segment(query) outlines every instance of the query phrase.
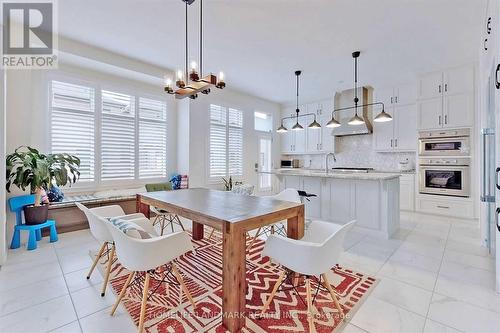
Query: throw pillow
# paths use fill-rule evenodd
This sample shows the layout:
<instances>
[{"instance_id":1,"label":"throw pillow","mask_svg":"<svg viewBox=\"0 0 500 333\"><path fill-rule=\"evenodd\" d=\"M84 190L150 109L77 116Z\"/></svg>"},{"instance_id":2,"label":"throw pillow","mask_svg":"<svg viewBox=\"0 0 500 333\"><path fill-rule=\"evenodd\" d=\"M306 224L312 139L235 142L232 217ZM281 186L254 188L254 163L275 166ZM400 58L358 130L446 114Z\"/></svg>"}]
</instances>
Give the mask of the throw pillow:
<instances>
[{"instance_id":1,"label":"throw pillow","mask_svg":"<svg viewBox=\"0 0 500 333\"><path fill-rule=\"evenodd\" d=\"M127 235L133 238L144 239L152 238L150 234L148 233L141 227L135 223L119 218L110 218L107 220Z\"/></svg>"}]
</instances>

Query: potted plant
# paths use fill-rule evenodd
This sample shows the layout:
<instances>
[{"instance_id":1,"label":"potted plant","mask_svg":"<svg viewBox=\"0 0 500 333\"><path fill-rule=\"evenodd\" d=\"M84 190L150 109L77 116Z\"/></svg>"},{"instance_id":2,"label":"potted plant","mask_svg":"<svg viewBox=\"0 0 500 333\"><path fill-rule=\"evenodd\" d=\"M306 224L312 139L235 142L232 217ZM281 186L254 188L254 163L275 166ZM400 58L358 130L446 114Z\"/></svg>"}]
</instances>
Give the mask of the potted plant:
<instances>
[{"instance_id":1,"label":"potted plant","mask_svg":"<svg viewBox=\"0 0 500 333\"><path fill-rule=\"evenodd\" d=\"M70 185L74 183L78 180L80 174L78 170L81 161L75 156L63 153L59 154L43 154L34 148L22 146L6 157L6 177L7 181L6 186L7 191L10 192L10 186L13 184L24 191L29 187L32 194L35 194L35 200L34 205L24 207L25 218L26 224L34 224L43 223L47 220L48 210L48 204L41 204L41 196L45 189L49 189L54 184L58 186Z\"/></svg>"}]
</instances>

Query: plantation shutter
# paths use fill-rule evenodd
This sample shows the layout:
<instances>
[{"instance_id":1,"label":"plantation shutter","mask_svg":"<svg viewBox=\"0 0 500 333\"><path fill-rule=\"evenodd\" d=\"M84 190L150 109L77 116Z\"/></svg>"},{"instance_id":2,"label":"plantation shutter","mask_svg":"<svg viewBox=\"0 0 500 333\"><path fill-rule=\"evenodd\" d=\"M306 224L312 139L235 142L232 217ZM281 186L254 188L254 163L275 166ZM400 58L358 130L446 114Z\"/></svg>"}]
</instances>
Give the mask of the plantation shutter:
<instances>
[{"instance_id":1,"label":"plantation shutter","mask_svg":"<svg viewBox=\"0 0 500 333\"><path fill-rule=\"evenodd\" d=\"M210 104L210 139L209 146L210 144L209 153L210 157L209 166L209 174L210 178L223 177L227 176L227 156L226 133L226 128L227 120L226 109L223 107Z\"/></svg>"},{"instance_id":2,"label":"plantation shutter","mask_svg":"<svg viewBox=\"0 0 500 333\"><path fill-rule=\"evenodd\" d=\"M243 173L242 149L243 151L243 115L242 111L211 104L210 107L210 127L209 150L209 177L213 179L222 177L233 176L241 176Z\"/></svg>"},{"instance_id":3,"label":"plantation shutter","mask_svg":"<svg viewBox=\"0 0 500 333\"><path fill-rule=\"evenodd\" d=\"M101 141L101 180L135 179L135 142L136 138L135 131L135 97L129 95L102 90L102 118Z\"/></svg>"},{"instance_id":4,"label":"plantation shutter","mask_svg":"<svg viewBox=\"0 0 500 333\"><path fill-rule=\"evenodd\" d=\"M167 143L166 105L166 102L144 98L139 98L139 178L155 178L166 177L167 167L166 163L167 155L167 151L166 147Z\"/></svg>"},{"instance_id":5,"label":"plantation shutter","mask_svg":"<svg viewBox=\"0 0 500 333\"><path fill-rule=\"evenodd\" d=\"M230 108L228 112L229 123L228 132L228 161L229 175L234 176L243 176L243 157L242 153L243 149L243 112L239 110L233 109Z\"/></svg>"},{"instance_id":6,"label":"plantation shutter","mask_svg":"<svg viewBox=\"0 0 500 333\"><path fill-rule=\"evenodd\" d=\"M58 81L51 81L50 109L51 113L50 119L51 127L50 133L51 139L51 153L68 153L76 156L80 159L81 163L79 170L80 174L80 181L94 181L94 167L95 161L94 144L95 102L95 92L93 88L85 86L66 83Z\"/></svg>"}]
</instances>

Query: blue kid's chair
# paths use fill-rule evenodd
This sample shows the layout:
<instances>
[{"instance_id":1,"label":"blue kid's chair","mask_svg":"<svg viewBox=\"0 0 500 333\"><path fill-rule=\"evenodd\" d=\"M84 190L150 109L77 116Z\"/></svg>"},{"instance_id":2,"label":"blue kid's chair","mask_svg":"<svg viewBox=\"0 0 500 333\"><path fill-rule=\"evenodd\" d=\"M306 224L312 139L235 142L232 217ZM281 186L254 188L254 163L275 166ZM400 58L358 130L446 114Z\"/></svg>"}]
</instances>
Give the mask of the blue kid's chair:
<instances>
[{"instance_id":1,"label":"blue kid's chair","mask_svg":"<svg viewBox=\"0 0 500 333\"><path fill-rule=\"evenodd\" d=\"M8 202L9 202L10 211L16 213L16 223L10 249L16 249L20 247L20 231L25 230L29 231L29 236L27 248L29 250L33 250L37 248L37 241L42 239L41 229L49 227L50 229L50 242L56 242L58 239L56 228L54 220L48 220L44 223L33 225L27 225L23 223L22 214L23 207L25 206L34 204L35 200L35 195L24 195L10 198Z\"/></svg>"}]
</instances>

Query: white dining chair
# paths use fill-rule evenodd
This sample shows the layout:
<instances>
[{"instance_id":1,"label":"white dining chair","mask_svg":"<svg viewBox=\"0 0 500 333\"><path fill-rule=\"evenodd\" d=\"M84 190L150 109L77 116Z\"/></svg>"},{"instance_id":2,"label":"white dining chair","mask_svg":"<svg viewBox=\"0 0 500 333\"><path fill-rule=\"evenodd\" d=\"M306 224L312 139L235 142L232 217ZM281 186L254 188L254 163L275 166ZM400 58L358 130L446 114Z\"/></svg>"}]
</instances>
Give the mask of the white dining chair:
<instances>
[{"instance_id":1,"label":"white dining chair","mask_svg":"<svg viewBox=\"0 0 500 333\"><path fill-rule=\"evenodd\" d=\"M313 321L311 289L311 278L316 277L319 290L322 286L326 288L331 296L341 318L344 318L343 311L334 290L328 281L327 274L338 262L339 257L343 250L344 238L348 231L352 229L356 221L354 220L342 226L330 222L318 221L314 221L301 240L296 240L275 235L271 235L267 240L262 255L270 257L273 262L277 263L285 268L280 274L272 290L271 294L263 306L260 314L263 315L271 303L278 289L285 280L289 280L293 286L298 274L305 277L306 293L309 328L309 332L316 332Z\"/></svg>"},{"instance_id":2,"label":"white dining chair","mask_svg":"<svg viewBox=\"0 0 500 333\"><path fill-rule=\"evenodd\" d=\"M99 243L102 244L96 257L87 275L87 279L89 280L99 260L106 256L108 264L106 268L103 284L101 292L101 296L104 298L112 265L114 258L115 249L112 236L108 229L99 218L119 218L127 220L143 218L148 221L142 213L135 213L126 215L122 208L118 205L111 205L93 208L88 208L79 202L75 202L75 204L85 215L89 223L90 231L94 238L96 238ZM147 226L143 226L151 233L155 233L153 227L152 229Z\"/></svg>"},{"instance_id":3,"label":"white dining chair","mask_svg":"<svg viewBox=\"0 0 500 333\"><path fill-rule=\"evenodd\" d=\"M180 256L194 249L192 245L190 237L186 232L182 231L157 237L142 239L132 237L126 234L118 227L110 222L105 224L112 235L115 242L116 254L122 266L130 272L111 311L111 315L113 316L127 289L135 283L142 279L144 274L144 280L138 333L143 331L144 326L146 306L149 295L149 287L151 275L158 274L164 275L160 283L164 282L169 283L172 277L178 282L182 290L195 309L196 305L179 272L174 260ZM165 266L165 271L161 272L156 272L161 266ZM136 223L136 220L129 220L127 222ZM137 275L141 275L135 278L132 283L132 279Z\"/></svg>"},{"instance_id":4,"label":"white dining chair","mask_svg":"<svg viewBox=\"0 0 500 333\"><path fill-rule=\"evenodd\" d=\"M280 221L271 225L258 228L249 245L247 249L251 249L257 238L263 235L270 235L276 233L285 237L287 236L286 228L285 225L286 221ZM270 198L278 200L287 201L298 203L301 203L301 199L299 194L297 190L292 188L288 188L275 195L270 196L266 196L266 198Z\"/></svg>"}]
</instances>

